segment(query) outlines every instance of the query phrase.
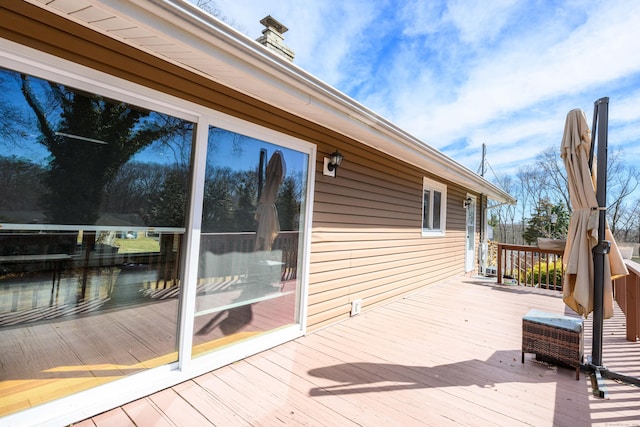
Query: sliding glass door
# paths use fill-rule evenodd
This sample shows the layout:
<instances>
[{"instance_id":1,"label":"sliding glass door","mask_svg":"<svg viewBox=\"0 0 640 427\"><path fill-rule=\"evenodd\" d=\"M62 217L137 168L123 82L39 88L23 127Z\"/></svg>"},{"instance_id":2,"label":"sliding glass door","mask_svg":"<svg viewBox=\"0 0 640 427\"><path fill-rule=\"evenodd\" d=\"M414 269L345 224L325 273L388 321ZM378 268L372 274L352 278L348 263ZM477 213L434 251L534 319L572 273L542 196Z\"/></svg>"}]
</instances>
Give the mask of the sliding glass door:
<instances>
[{"instance_id":1,"label":"sliding glass door","mask_svg":"<svg viewBox=\"0 0 640 427\"><path fill-rule=\"evenodd\" d=\"M177 360L178 293L187 200L191 170L191 154L195 124L189 121L7 69L0 69L0 192L0 361L0 416Z\"/></svg>"},{"instance_id":2,"label":"sliding glass door","mask_svg":"<svg viewBox=\"0 0 640 427\"><path fill-rule=\"evenodd\" d=\"M301 284L301 277L298 273L301 261L306 202L309 154L223 129L211 127L209 134L204 194L197 295L196 299L193 350L194 355L200 355L238 341L297 323L298 319Z\"/></svg>"},{"instance_id":3,"label":"sliding glass door","mask_svg":"<svg viewBox=\"0 0 640 427\"><path fill-rule=\"evenodd\" d=\"M33 74L0 67L0 344L0 418L64 397L81 406L91 404L82 397L89 395L112 402L124 395L134 401L141 389L151 392L225 363L294 338L303 334L304 268L309 236L313 145L175 98L155 100L156 92L124 93L113 83L105 89L103 83L87 82L91 72L75 80L54 70L35 67ZM15 68L32 69L21 62ZM30 412L47 411L46 406Z\"/></svg>"}]
</instances>

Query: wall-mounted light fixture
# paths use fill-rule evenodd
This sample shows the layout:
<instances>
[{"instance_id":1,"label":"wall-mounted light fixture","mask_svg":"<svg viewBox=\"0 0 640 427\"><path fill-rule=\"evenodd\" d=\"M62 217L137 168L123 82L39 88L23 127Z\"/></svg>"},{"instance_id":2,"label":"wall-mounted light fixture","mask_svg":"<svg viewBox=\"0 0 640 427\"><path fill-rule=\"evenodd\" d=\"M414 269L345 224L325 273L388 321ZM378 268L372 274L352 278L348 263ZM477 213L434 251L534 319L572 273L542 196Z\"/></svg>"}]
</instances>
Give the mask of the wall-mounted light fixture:
<instances>
[{"instance_id":1,"label":"wall-mounted light fixture","mask_svg":"<svg viewBox=\"0 0 640 427\"><path fill-rule=\"evenodd\" d=\"M343 157L339 152L337 149L336 151L331 154L330 159L328 166L329 171L337 170L340 165L341 165L343 158Z\"/></svg>"},{"instance_id":2,"label":"wall-mounted light fixture","mask_svg":"<svg viewBox=\"0 0 640 427\"><path fill-rule=\"evenodd\" d=\"M466 208L467 208L471 205L472 201L473 201L471 197L467 197L464 201L463 203L463 207Z\"/></svg>"},{"instance_id":3,"label":"wall-mounted light fixture","mask_svg":"<svg viewBox=\"0 0 640 427\"><path fill-rule=\"evenodd\" d=\"M337 169L339 168L341 164L343 159L343 155L337 150L331 154L329 158L325 157L324 160L324 167L323 174L329 176L335 177Z\"/></svg>"}]
</instances>

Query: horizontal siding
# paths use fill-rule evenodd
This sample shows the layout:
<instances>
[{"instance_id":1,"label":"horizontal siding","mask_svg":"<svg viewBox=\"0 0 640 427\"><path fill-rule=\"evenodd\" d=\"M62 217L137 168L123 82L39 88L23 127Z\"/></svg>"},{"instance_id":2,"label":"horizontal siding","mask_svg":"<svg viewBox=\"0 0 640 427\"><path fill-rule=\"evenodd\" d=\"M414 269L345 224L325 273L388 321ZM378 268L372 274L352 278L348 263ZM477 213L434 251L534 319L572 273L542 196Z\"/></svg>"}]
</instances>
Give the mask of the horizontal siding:
<instances>
[{"instance_id":1,"label":"horizontal siding","mask_svg":"<svg viewBox=\"0 0 640 427\"><path fill-rule=\"evenodd\" d=\"M461 206L467 194L464 189L447 183L447 229L444 237L421 237L422 199L422 181L424 176L438 180L427 172L411 166L353 141L347 146L338 146L345 158L335 178L317 175L312 234L308 318L308 329L312 331L349 317L352 301L361 299L363 310L371 309L413 292L420 288L464 273L466 210ZM319 145L318 152L327 155L336 148ZM318 169L322 170L323 154L318 156Z\"/></svg>"}]
</instances>

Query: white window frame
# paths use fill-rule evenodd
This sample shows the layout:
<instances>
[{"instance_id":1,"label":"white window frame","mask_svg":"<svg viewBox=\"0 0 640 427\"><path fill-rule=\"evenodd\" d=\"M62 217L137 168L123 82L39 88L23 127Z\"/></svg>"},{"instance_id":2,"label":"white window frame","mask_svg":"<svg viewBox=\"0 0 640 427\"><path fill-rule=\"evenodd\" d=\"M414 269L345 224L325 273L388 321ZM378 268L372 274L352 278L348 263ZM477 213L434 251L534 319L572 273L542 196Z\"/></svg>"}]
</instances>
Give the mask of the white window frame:
<instances>
[{"instance_id":1,"label":"white window frame","mask_svg":"<svg viewBox=\"0 0 640 427\"><path fill-rule=\"evenodd\" d=\"M444 184L425 177L423 178L422 207L421 228L423 237L427 237L444 236L446 231L447 193L447 186ZM426 228L424 222L425 214L424 210L425 206L425 193L429 190L430 200L429 206L431 210L429 217L432 221L434 217L433 212L434 203L433 202L433 196L435 192L439 192L441 195L440 212L440 226L437 228L433 228L433 224L429 224Z\"/></svg>"}]
</instances>

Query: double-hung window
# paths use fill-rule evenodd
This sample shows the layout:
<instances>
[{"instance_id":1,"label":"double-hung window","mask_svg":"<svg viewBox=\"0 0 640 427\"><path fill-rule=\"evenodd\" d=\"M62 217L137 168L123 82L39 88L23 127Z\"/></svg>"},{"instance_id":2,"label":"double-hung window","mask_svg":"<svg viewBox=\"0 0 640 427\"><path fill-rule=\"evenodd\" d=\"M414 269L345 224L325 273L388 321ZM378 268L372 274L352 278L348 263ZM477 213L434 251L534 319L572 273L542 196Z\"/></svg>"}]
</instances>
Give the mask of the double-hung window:
<instances>
[{"instance_id":1,"label":"double-hung window","mask_svg":"<svg viewBox=\"0 0 640 427\"><path fill-rule=\"evenodd\" d=\"M422 221L422 236L443 236L445 233L445 229L447 189L446 185L437 182L427 178L423 178L423 198Z\"/></svg>"}]
</instances>

